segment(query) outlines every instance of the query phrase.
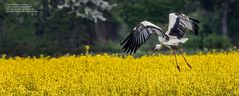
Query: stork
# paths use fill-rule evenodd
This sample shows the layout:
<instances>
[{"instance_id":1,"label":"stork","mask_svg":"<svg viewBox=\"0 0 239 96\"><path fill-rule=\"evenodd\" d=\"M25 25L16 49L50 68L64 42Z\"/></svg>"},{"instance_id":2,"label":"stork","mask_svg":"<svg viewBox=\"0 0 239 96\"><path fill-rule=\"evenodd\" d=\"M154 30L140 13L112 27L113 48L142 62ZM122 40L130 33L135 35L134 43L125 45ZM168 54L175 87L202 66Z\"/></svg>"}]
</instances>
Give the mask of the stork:
<instances>
[{"instance_id":1,"label":"stork","mask_svg":"<svg viewBox=\"0 0 239 96\"><path fill-rule=\"evenodd\" d=\"M196 36L198 33L198 25L199 21L190 17L185 15L186 14L178 13L170 13L169 16L169 21L168 30L165 32L163 32L161 28L148 21L144 21L140 22L137 26L133 28L133 30L129 35L121 44L123 46L122 50L127 53L131 54L136 52L141 46L145 42L149 39L151 35L156 35L158 36L159 44L156 44L153 52L154 52L160 49L165 46L166 47L172 50L173 53L175 57L177 69L180 71L180 68L178 64L176 54L175 52L178 50L182 56L183 56L184 60L189 68L192 68L185 58L182 51L180 47L181 44L185 43L188 39L189 38L184 38L184 35L187 29L188 30L192 31Z\"/></svg>"}]
</instances>

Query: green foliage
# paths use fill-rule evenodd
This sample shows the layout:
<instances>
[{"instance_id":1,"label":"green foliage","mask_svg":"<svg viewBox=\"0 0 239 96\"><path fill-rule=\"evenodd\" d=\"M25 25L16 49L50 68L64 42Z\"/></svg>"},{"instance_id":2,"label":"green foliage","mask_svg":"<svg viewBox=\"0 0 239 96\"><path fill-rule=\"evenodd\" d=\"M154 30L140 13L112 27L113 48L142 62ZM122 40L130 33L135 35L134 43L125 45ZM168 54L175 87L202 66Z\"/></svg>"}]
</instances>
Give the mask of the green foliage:
<instances>
[{"instance_id":1,"label":"green foliage","mask_svg":"<svg viewBox=\"0 0 239 96\"><path fill-rule=\"evenodd\" d=\"M204 47L206 48L217 49L215 48L224 49L232 48L232 43L231 45L230 39L224 36L220 36L215 34L214 32L213 34L211 34L206 37L205 38L203 41Z\"/></svg>"},{"instance_id":2,"label":"green foliage","mask_svg":"<svg viewBox=\"0 0 239 96\"><path fill-rule=\"evenodd\" d=\"M168 14L172 12L182 12L184 8L185 3L187 3L187 0L182 0L178 1L172 0L139 0L136 2L137 1L127 4L126 4L122 7L124 7L121 11L121 15L125 21L126 22L131 26L133 26L138 23L142 21L142 20L146 20L161 23L167 23L168 21ZM127 0L125 3L128 3ZM124 4L124 2L122 3Z\"/></svg>"},{"instance_id":3,"label":"green foliage","mask_svg":"<svg viewBox=\"0 0 239 96\"><path fill-rule=\"evenodd\" d=\"M190 39L183 45L184 48L191 49L196 49L200 48L200 45L201 41L200 37L196 36L190 36L186 37Z\"/></svg>"},{"instance_id":4,"label":"green foliage","mask_svg":"<svg viewBox=\"0 0 239 96\"><path fill-rule=\"evenodd\" d=\"M96 53L108 52L117 53L121 52L121 47L119 42L112 41L108 41L106 42L108 43L103 45L96 42L96 46L95 44L92 48L93 49L89 51Z\"/></svg>"}]
</instances>

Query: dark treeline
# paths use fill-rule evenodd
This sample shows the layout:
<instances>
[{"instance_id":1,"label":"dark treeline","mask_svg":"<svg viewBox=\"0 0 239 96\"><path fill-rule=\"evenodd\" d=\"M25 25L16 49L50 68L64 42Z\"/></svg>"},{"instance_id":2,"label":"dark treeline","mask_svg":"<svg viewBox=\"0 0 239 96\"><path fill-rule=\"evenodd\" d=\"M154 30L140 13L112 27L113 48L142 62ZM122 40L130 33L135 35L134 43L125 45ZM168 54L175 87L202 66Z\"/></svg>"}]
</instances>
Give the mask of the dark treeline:
<instances>
[{"instance_id":1,"label":"dark treeline","mask_svg":"<svg viewBox=\"0 0 239 96\"><path fill-rule=\"evenodd\" d=\"M157 0L37 0L4 0L0 2L0 53L2 54L26 56L31 55L37 55L44 54L56 56L69 53L72 54L79 54L84 53L84 46L89 45L91 53L100 53L104 52L115 53L122 53L120 43L129 33L136 24L144 20L147 20L160 26L165 31L167 30L168 18L168 14L172 12L179 12L184 13L199 20L200 21L199 28L199 36L193 36L193 34L189 32L186 34L190 39L183 47L189 51L217 49L226 50L237 47L239 46L239 28L238 30L239 24L239 1L237 0ZM36 12L7 12L6 5L8 4L29 4ZM150 52L156 42L157 38L148 40L137 53L142 54Z\"/></svg>"}]
</instances>

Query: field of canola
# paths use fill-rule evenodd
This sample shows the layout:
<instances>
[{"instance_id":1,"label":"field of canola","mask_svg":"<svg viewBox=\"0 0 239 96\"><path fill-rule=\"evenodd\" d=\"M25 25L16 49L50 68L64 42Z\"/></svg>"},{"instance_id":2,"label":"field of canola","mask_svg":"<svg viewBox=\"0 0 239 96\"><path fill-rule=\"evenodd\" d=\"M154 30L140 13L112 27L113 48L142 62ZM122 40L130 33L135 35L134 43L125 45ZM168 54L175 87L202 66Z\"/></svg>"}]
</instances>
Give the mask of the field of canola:
<instances>
[{"instance_id":1,"label":"field of canola","mask_svg":"<svg viewBox=\"0 0 239 96\"><path fill-rule=\"evenodd\" d=\"M174 55L144 56L139 58L135 58L131 56L125 56L109 55L105 54L101 55L94 55L64 56L56 58L46 57L35 58L25 57L0 58L0 96L11 95L28 95L63 96L61 95L69 96L74 95L87 96L128 95L160 95L158 96L173 95L197 95L201 96L212 95L216 96L235 95L239 96L239 52L230 52L226 53L211 53L205 54L185 55L186 58L192 66L192 70L188 68L182 57L178 55L178 61L181 68L181 72L178 71L175 65Z\"/></svg>"}]
</instances>

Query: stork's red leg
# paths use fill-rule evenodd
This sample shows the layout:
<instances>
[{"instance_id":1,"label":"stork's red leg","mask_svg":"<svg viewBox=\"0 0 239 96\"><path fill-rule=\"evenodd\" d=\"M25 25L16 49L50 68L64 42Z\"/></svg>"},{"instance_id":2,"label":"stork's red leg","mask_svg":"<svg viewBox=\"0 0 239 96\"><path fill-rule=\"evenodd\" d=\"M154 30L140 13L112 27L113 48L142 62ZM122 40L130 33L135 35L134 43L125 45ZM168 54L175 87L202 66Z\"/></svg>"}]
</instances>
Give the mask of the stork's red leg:
<instances>
[{"instance_id":1,"label":"stork's red leg","mask_svg":"<svg viewBox=\"0 0 239 96\"><path fill-rule=\"evenodd\" d=\"M178 49L180 53L183 57L188 67L192 69L191 65L188 63L183 54L183 53L179 47Z\"/></svg>"},{"instance_id":2,"label":"stork's red leg","mask_svg":"<svg viewBox=\"0 0 239 96\"><path fill-rule=\"evenodd\" d=\"M177 61L175 50L173 50L173 54L175 55L176 65L178 70L180 71L180 68Z\"/></svg>"}]
</instances>

